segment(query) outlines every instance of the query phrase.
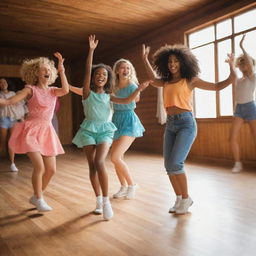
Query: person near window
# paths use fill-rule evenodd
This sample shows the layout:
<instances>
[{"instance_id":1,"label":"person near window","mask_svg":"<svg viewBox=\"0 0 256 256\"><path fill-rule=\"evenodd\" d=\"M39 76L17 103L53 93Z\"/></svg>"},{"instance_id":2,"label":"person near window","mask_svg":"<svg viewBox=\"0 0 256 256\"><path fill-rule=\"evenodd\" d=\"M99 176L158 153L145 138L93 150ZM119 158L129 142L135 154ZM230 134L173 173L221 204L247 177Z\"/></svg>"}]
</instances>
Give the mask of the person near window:
<instances>
[{"instance_id":1,"label":"person near window","mask_svg":"<svg viewBox=\"0 0 256 256\"><path fill-rule=\"evenodd\" d=\"M166 45L158 49L153 56L153 68L148 59L150 48L143 45L142 50L142 58L149 77L153 81L152 85L156 87L163 87L163 100L165 109L167 113L167 121L165 130L163 146L164 160L165 167L171 184L176 195L176 201L173 207L169 209L169 213L183 214L187 213L189 208L193 202L189 195L188 191L187 180L184 168L184 163L196 136L197 128L195 120L192 113L191 97L194 88L198 88L202 89L215 91L223 89L233 82L235 78L234 58L232 54L228 55L227 63L229 63L230 69L230 75L226 80L215 83L206 82L198 77L199 70L198 61L189 48L183 45Z\"/></svg>"},{"instance_id":2,"label":"person near window","mask_svg":"<svg viewBox=\"0 0 256 256\"><path fill-rule=\"evenodd\" d=\"M235 100L236 106L235 108L233 121L231 131L230 141L235 163L232 169L232 173L238 173L243 169L242 165L239 146L238 141L238 137L240 129L244 121L248 121L254 139L256 144L256 104L255 100L256 82L256 75L254 71L255 61L252 57L248 55L248 54L244 48L243 43L246 35L243 36L240 42L240 47L243 53L237 58L235 63L236 65L242 73L242 77L236 79L235 86Z\"/></svg>"}]
</instances>

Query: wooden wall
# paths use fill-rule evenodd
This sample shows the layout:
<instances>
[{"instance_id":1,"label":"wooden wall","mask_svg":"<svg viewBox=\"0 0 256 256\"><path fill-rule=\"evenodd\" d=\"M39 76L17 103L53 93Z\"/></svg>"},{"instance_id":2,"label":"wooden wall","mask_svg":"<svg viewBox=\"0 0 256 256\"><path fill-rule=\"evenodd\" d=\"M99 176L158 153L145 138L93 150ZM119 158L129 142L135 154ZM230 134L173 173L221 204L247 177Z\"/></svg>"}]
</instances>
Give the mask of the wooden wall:
<instances>
[{"instance_id":1,"label":"wooden wall","mask_svg":"<svg viewBox=\"0 0 256 256\"><path fill-rule=\"evenodd\" d=\"M112 65L118 58L127 58L134 64L140 81L146 80L146 75L145 70L142 64L141 55L141 44L144 43L151 46L151 54L161 46L166 44L184 43L184 33L188 30L200 25L221 17L235 11L247 7L255 1L242 0L240 1L217 1L203 8L178 19L171 23L157 30L148 33L127 43L126 45L121 45L110 51L103 56L100 56L102 61L107 64ZM198 120L198 135L191 151L190 156L195 158L231 161L232 157L229 141L228 141L232 119L225 121L202 121ZM141 100L137 105L137 113L146 129L144 137L137 139L134 143L131 148L135 150L158 153L162 153L162 139L164 130L164 126L157 123L156 114L156 105L157 93L155 88L148 88L141 94ZM242 150L242 159L256 166L256 152L247 124L242 128L240 141ZM76 112L76 117L74 117L74 126L77 130L77 122L80 123L84 116ZM77 80L77 76L82 79L82 71L80 67L80 72L76 71L75 76L72 74L72 79ZM77 111L80 107L73 103ZM80 63L75 69L78 70L80 65L85 65ZM97 52L94 54L97 56Z\"/></svg>"}]
</instances>

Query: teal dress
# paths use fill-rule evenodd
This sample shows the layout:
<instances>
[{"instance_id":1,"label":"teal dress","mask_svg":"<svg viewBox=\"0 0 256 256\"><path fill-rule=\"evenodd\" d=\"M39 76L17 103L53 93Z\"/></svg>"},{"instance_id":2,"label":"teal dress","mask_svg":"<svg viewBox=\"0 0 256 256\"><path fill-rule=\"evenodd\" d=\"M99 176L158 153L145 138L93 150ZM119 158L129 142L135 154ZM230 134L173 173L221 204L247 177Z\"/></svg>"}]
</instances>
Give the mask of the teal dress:
<instances>
[{"instance_id":1,"label":"teal dress","mask_svg":"<svg viewBox=\"0 0 256 256\"><path fill-rule=\"evenodd\" d=\"M122 136L139 137L143 136L143 133L145 130L134 110L136 108L136 104L135 101L130 102L132 103L126 104L114 104L114 113L112 118L112 122L114 123L117 128L117 130L114 135L114 140L119 138ZM138 87L137 85L133 84L129 84L127 87L119 89L116 93L116 96L120 98L125 98L130 96Z\"/></svg>"},{"instance_id":2,"label":"teal dress","mask_svg":"<svg viewBox=\"0 0 256 256\"><path fill-rule=\"evenodd\" d=\"M117 129L115 125L111 122L112 112L110 102L110 95L105 93L96 93L91 91L89 97L81 101L84 109L85 118L80 127L80 128L73 139L72 142L80 148L89 145L95 145L107 142L111 144L113 137L114 133Z\"/></svg>"}]
</instances>

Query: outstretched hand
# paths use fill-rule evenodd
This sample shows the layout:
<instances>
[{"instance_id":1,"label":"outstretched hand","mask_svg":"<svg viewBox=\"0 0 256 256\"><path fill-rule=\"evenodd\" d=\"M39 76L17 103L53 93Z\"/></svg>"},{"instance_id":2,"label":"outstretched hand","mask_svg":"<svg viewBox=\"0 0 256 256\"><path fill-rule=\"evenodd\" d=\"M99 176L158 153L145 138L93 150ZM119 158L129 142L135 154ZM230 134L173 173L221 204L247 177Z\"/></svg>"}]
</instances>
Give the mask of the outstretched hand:
<instances>
[{"instance_id":1,"label":"outstretched hand","mask_svg":"<svg viewBox=\"0 0 256 256\"><path fill-rule=\"evenodd\" d=\"M55 52L57 53L54 53L54 55L58 60L58 72L64 72L65 71L64 64L63 66L64 60L65 60L59 52Z\"/></svg>"},{"instance_id":2,"label":"outstretched hand","mask_svg":"<svg viewBox=\"0 0 256 256\"><path fill-rule=\"evenodd\" d=\"M227 63L231 66L233 67L234 65L234 55L232 52L231 54L227 54L228 58L224 61Z\"/></svg>"},{"instance_id":3,"label":"outstretched hand","mask_svg":"<svg viewBox=\"0 0 256 256\"><path fill-rule=\"evenodd\" d=\"M90 35L89 38L89 45L90 49L94 50L97 46L99 41L100 40L96 40L96 36L94 35Z\"/></svg>"},{"instance_id":4,"label":"outstretched hand","mask_svg":"<svg viewBox=\"0 0 256 256\"><path fill-rule=\"evenodd\" d=\"M145 46L145 44L143 44L142 47L142 58L143 60L147 59L150 51L150 47L149 46Z\"/></svg>"},{"instance_id":5,"label":"outstretched hand","mask_svg":"<svg viewBox=\"0 0 256 256\"><path fill-rule=\"evenodd\" d=\"M140 92L141 91L147 88L152 81L153 80L148 80L146 81L142 82L144 83L139 84L138 89L139 87Z\"/></svg>"}]
</instances>

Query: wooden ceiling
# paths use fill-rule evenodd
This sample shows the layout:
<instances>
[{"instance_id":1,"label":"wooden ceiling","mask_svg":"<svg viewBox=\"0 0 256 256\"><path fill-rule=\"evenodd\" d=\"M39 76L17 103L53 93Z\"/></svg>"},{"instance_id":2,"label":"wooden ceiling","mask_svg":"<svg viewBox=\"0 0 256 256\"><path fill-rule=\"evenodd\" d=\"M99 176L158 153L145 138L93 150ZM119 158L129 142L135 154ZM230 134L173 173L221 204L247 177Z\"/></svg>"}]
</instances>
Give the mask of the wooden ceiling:
<instances>
[{"instance_id":1,"label":"wooden ceiling","mask_svg":"<svg viewBox=\"0 0 256 256\"><path fill-rule=\"evenodd\" d=\"M160 27L185 14L212 2L215 0L21 0L0 0L1 19L0 26L1 34L0 47L38 50L42 52L48 52L58 50L62 52L65 56L73 57L78 57L82 52L87 51L87 39L89 34L95 34L100 39L100 43L99 47L101 52L112 49L121 44L129 44L129 41Z\"/></svg>"}]
</instances>

